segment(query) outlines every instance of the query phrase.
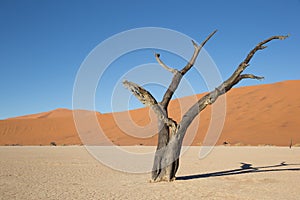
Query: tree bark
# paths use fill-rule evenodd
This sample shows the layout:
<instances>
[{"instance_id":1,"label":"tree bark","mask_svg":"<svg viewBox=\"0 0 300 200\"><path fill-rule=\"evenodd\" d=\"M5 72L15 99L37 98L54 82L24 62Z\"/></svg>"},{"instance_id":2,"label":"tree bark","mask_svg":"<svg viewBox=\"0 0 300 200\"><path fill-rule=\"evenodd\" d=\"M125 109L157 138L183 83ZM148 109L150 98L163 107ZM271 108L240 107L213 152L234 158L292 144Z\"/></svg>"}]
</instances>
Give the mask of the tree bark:
<instances>
[{"instance_id":1,"label":"tree bark","mask_svg":"<svg viewBox=\"0 0 300 200\"><path fill-rule=\"evenodd\" d=\"M180 71L176 69L171 68L161 61L159 53L154 55L158 63L166 70L174 74L171 82L163 97L162 101L158 102L149 92L140 86L132 82L126 81L123 82L124 86L128 88L143 104L152 108L157 115L159 123L158 142L153 165L151 181L153 182L166 181L172 181L176 179L176 174L179 164L179 158L183 140L188 128L196 116L209 105L213 104L219 97L227 92L235 85L244 79L262 79L264 78L251 74L242 74L249 64L255 53L258 51L266 48L265 44L275 39L283 40L289 36L273 36L259 43L250 51L245 59L240 64L230 77L220 85L197 101L183 116L181 121L178 123L169 117L167 109L170 101L182 78L193 66L202 48L207 42L217 31L214 31L198 46L193 40L194 52L190 60Z\"/></svg>"}]
</instances>

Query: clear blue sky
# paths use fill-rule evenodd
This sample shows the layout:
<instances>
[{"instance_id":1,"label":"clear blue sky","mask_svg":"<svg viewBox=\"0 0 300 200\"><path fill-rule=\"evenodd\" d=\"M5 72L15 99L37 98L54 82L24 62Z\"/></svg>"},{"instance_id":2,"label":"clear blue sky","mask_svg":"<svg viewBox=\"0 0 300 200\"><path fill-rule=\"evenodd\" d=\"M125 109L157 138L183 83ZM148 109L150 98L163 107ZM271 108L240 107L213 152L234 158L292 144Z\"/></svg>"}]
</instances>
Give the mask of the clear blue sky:
<instances>
[{"instance_id":1,"label":"clear blue sky","mask_svg":"<svg viewBox=\"0 0 300 200\"><path fill-rule=\"evenodd\" d=\"M130 29L142 27L162 27L176 30L200 41L215 29L219 30L205 48L218 66L222 75L225 79L242 60L248 51L261 40L273 35L290 33L291 37L284 41L276 41L269 44L269 48L259 53L251 64L249 72L267 77L263 82L251 81L240 85L246 85L277 82L283 80L300 79L299 57L300 49L300 0L276 0L228 1L219 0L171 1L113 0L106 1L74 0L0 0L0 89L1 93L0 104L0 119L61 108L72 108L72 92L76 74L81 64L90 51L102 41L115 34ZM97 109L101 112L110 112L109 101L97 104ZM155 62L153 55L146 52L140 56L147 56L147 62ZM167 64L170 60L164 60Z\"/></svg>"}]
</instances>

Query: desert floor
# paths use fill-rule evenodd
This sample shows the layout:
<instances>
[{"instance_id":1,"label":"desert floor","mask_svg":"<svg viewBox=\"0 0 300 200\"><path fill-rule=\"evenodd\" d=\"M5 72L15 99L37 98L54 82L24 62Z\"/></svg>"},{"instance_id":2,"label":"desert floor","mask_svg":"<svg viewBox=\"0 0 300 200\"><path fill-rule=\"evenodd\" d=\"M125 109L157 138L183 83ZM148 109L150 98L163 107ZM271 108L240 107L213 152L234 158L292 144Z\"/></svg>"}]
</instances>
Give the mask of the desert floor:
<instances>
[{"instance_id":1,"label":"desert floor","mask_svg":"<svg viewBox=\"0 0 300 200\"><path fill-rule=\"evenodd\" d=\"M177 175L178 179L174 182L148 183L150 173L138 174L126 173L114 170L102 164L87 152L84 146L67 146L65 147L0 147L1 166L0 171L0 199L168 199L265 199L299 199L300 193L300 148L276 147L217 147L205 158L199 159L199 153L200 147L190 147L181 158L180 167ZM140 152L156 149L153 147L126 147L131 151Z\"/></svg>"}]
</instances>

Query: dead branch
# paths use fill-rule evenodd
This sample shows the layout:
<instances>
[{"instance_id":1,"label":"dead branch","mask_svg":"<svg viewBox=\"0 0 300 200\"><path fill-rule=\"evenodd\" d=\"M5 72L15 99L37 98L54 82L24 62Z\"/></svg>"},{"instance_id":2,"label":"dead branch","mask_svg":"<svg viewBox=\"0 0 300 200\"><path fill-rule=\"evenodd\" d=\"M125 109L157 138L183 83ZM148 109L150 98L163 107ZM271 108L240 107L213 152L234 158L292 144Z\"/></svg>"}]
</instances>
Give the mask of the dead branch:
<instances>
[{"instance_id":1,"label":"dead branch","mask_svg":"<svg viewBox=\"0 0 300 200\"><path fill-rule=\"evenodd\" d=\"M194 51L193 55L190 60L187 64L182 70L178 71L176 70L172 79L172 81L169 86L163 97L161 104L162 105L164 109L166 109L176 89L177 89L180 82L184 74L191 69L191 68L194 64L202 48L207 42L217 31L218 30L214 30L199 46L192 40L192 42L194 47Z\"/></svg>"},{"instance_id":2,"label":"dead branch","mask_svg":"<svg viewBox=\"0 0 300 200\"><path fill-rule=\"evenodd\" d=\"M273 36L269 38L257 44L250 52L244 60L237 68L231 76L219 86L214 90L209 93L198 100L198 102L193 105L184 115L181 122L179 123L179 127L188 127L189 125L198 114L209 105L213 104L217 99L219 96L229 91L233 86L237 84L243 79L257 79L259 80L264 78L262 77L251 74L242 74L242 73L249 65L250 60L252 59L255 53L259 50L265 49L267 47L263 45L273 40L278 39L282 40L287 38L289 36ZM185 132L181 132L183 135L180 137L184 137Z\"/></svg>"},{"instance_id":3,"label":"dead branch","mask_svg":"<svg viewBox=\"0 0 300 200\"><path fill-rule=\"evenodd\" d=\"M178 72L177 70L170 67L165 64L160 58L160 54L155 53L155 57L158 63L165 69L170 72L174 74Z\"/></svg>"},{"instance_id":4,"label":"dead branch","mask_svg":"<svg viewBox=\"0 0 300 200\"><path fill-rule=\"evenodd\" d=\"M151 107L151 108L156 114L160 120L161 120L173 130L176 130L177 128L177 124L173 119L169 118L168 117L165 112L164 113L160 106L157 102L155 98L151 95L151 93L147 91L147 90L135 83L125 80L124 82L123 80L123 85L130 90L135 97L142 103L147 106Z\"/></svg>"},{"instance_id":5,"label":"dead branch","mask_svg":"<svg viewBox=\"0 0 300 200\"><path fill-rule=\"evenodd\" d=\"M217 31L216 29L215 31L214 31L199 45L198 45L192 40L193 45L194 47L194 51L193 55L190 60L184 68L180 71L183 76L187 71L189 71L194 64L202 48L207 42Z\"/></svg>"}]
</instances>

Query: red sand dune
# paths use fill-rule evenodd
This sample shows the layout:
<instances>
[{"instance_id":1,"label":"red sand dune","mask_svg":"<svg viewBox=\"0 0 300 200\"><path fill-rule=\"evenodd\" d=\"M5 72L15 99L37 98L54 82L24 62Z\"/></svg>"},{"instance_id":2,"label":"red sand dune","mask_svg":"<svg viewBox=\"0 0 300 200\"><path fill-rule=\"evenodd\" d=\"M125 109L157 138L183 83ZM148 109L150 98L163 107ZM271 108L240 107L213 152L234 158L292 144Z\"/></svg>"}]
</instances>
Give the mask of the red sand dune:
<instances>
[{"instance_id":1,"label":"red sand dune","mask_svg":"<svg viewBox=\"0 0 300 200\"><path fill-rule=\"evenodd\" d=\"M157 139L157 128L155 116L148 108L144 108L126 112L102 114L89 111L74 111L76 115L80 117L80 125L78 129L83 140L81 140L75 127L73 116L73 111L66 109L57 109L52 111L8 119L4 120L0 120L0 145L49 145L52 141L59 145L73 145L77 144L104 145L110 144L105 139L105 135L109 140L118 145L156 145ZM263 85L244 87L233 89L226 94L226 114L225 123L219 139L216 144L220 145L226 142L233 145L271 145L288 146L291 142L295 145L300 145L300 80L295 80ZM211 118L211 107L208 107L195 119L186 136L185 145L192 141L192 145L202 145L207 132ZM183 112L195 101L195 97L186 97L171 102L169 112L174 119L179 120ZM100 134L99 124L104 135ZM93 120L99 123L90 124ZM220 120L217 114L216 121ZM211 134L215 134L213 128ZM196 96L198 98L204 94Z\"/></svg>"}]
</instances>

